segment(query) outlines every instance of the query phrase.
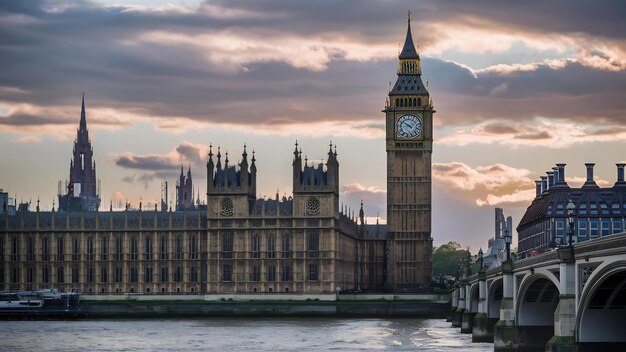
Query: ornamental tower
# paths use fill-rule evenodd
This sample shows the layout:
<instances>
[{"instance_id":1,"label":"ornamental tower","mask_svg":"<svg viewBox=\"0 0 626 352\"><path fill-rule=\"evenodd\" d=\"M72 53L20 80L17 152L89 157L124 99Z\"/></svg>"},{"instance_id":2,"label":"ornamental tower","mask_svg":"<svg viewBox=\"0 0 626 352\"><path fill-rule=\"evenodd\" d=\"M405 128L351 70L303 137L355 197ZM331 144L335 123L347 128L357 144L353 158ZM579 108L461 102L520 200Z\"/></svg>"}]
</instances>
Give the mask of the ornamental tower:
<instances>
[{"instance_id":1,"label":"ornamental tower","mask_svg":"<svg viewBox=\"0 0 626 352\"><path fill-rule=\"evenodd\" d=\"M100 203L99 193L96 184L96 165L93 159L93 150L89 136L86 123L85 102L83 93L80 121L76 139L74 143L73 153L73 157L70 163L70 179L66 189L67 194L62 194L62 190L59 188L59 209L62 211L77 211L81 210L90 211L98 210Z\"/></svg>"},{"instance_id":2,"label":"ornamental tower","mask_svg":"<svg viewBox=\"0 0 626 352\"><path fill-rule=\"evenodd\" d=\"M430 284L432 273L431 202L431 160L433 136L433 109L428 92L421 78L421 65L419 55L415 48L412 37L409 12L406 38L398 59L397 80L389 94L384 112L386 116L387 188L387 207L388 235L386 269L386 281L396 289L414 290Z\"/></svg>"}]
</instances>

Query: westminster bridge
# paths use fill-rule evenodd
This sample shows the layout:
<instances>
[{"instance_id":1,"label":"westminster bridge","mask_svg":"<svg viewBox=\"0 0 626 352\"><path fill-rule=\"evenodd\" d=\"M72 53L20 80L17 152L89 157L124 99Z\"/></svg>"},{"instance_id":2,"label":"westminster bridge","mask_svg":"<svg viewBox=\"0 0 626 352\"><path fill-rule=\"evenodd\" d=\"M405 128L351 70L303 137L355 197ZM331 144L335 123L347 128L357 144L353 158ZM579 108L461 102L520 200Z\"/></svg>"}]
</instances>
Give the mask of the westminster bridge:
<instances>
[{"instance_id":1,"label":"westminster bridge","mask_svg":"<svg viewBox=\"0 0 626 352\"><path fill-rule=\"evenodd\" d=\"M449 319L454 327L460 327L462 333L471 333L473 342L494 342L494 351L626 351L626 232L568 246L563 246L547 253L513 262L509 260L504 262L502 266L480 272L462 280L454 291L452 301L452 312Z\"/></svg>"}]
</instances>

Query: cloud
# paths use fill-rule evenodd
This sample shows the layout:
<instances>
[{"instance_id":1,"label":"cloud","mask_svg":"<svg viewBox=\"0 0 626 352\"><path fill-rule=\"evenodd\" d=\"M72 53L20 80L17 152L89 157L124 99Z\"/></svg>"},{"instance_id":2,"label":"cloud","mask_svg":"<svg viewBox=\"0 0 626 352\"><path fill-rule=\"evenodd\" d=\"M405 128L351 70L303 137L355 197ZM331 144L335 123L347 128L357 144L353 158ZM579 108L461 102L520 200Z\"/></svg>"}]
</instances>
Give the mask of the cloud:
<instances>
[{"instance_id":1,"label":"cloud","mask_svg":"<svg viewBox=\"0 0 626 352\"><path fill-rule=\"evenodd\" d=\"M183 141L170 152L162 154L148 154L140 155L130 152L124 152L113 155L113 162L118 166L125 169L139 171L133 174L122 177L122 182L129 183L137 183L142 184L146 190L154 180L161 180L175 178L180 175L180 167L183 166L185 174L190 168L192 171L192 178L199 180L206 179L206 173L204 169L209 147L203 145L195 144L187 141Z\"/></svg>"},{"instance_id":2,"label":"cloud","mask_svg":"<svg viewBox=\"0 0 626 352\"><path fill-rule=\"evenodd\" d=\"M365 186L359 183L342 185L340 192L341 202L353 210L358 217L361 201L363 202L364 211L369 223L375 223L376 217L380 217L379 222L384 224L386 217L386 198L387 194L386 189L370 186Z\"/></svg>"},{"instance_id":3,"label":"cloud","mask_svg":"<svg viewBox=\"0 0 626 352\"><path fill-rule=\"evenodd\" d=\"M105 5L79 1L64 3L42 1L6 3L0 11L0 32L6 45L0 48L0 100L12 106L30 104L41 108L35 114L12 110L10 116L3 114L0 130L15 133L32 133L36 129L71 131L76 121L76 96L79 90L87 90L90 104L104 113L93 117L94 126L126 126L138 120L153 122L156 128L176 133L200 127L236 128L264 134L308 133L312 136L337 130L340 136L380 137L381 129L350 130L350 123L360 129L382 119L379 112L386 96L385 82L394 78L396 43L402 40L405 26L399 8L413 8L415 42L420 44L425 75L430 79L432 96L441 117L436 124L455 127L494 119L529 120L538 117L623 124L626 108L622 89L625 73L623 39L611 31L621 27L623 10L605 1L590 9L588 5L563 3L510 5L488 2L470 6L446 0L434 4L399 0L391 5L374 0L358 3L297 3L281 0L254 1L210 1L197 6L162 5L156 6ZM449 55L464 53L507 53L507 63L498 62L473 70L470 64L449 62ZM556 8L570 15L566 18L537 13L538 8L550 13ZM524 56L516 52L520 46L528 51Z\"/></svg>"},{"instance_id":4,"label":"cloud","mask_svg":"<svg viewBox=\"0 0 626 352\"><path fill-rule=\"evenodd\" d=\"M461 162L451 162L449 163L433 163L432 169L433 175L433 184L437 191L448 192L460 199L474 203L479 206L491 206L505 204L527 204L535 197L533 181L530 177L531 172L526 169L520 169L501 164L495 164L473 168Z\"/></svg>"}]
</instances>

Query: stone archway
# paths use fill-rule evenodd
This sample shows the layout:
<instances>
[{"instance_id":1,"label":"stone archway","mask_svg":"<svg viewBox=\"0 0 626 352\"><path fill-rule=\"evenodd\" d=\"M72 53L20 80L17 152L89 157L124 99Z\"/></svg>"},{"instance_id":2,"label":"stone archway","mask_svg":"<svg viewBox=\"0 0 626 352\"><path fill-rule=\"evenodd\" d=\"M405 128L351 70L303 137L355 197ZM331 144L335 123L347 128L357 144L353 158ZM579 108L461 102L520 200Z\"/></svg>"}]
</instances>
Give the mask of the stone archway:
<instances>
[{"instance_id":1,"label":"stone archway","mask_svg":"<svg viewBox=\"0 0 626 352\"><path fill-rule=\"evenodd\" d=\"M610 350L626 351L626 267L615 265L610 268L606 268L595 277L592 282L588 282L581 296L577 317L576 335L581 351Z\"/></svg>"},{"instance_id":2,"label":"stone archway","mask_svg":"<svg viewBox=\"0 0 626 352\"><path fill-rule=\"evenodd\" d=\"M526 350L543 349L554 334L554 315L559 302L559 289L552 280L542 275L532 275L523 282L517 298L516 319L516 324L518 329L519 349Z\"/></svg>"}]
</instances>

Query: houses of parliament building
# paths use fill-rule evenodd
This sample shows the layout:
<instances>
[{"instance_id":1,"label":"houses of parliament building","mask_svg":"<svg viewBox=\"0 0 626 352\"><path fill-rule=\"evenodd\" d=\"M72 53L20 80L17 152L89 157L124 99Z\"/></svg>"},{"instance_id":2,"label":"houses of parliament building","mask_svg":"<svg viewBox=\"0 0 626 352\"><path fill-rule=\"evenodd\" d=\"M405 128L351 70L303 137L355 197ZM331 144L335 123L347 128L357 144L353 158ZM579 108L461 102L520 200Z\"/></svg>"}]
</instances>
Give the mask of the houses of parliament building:
<instances>
[{"instance_id":1,"label":"houses of parliament building","mask_svg":"<svg viewBox=\"0 0 626 352\"><path fill-rule=\"evenodd\" d=\"M96 184L96 167L87 128L84 100L70 167L70 182L59 198L58 208L43 212L38 207L32 211L3 212L0 218L0 289L35 289L55 287L65 291L75 288L86 294L144 293L333 293L338 289L375 290L385 288L400 292L414 292L427 289L431 281L432 242L431 233L431 159L433 135L433 109L429 94L421 79L420 57L413 43L409 19L404 47L399 55L396 84L391 89L385 106L387 169L387 224L366 224L362 203L358 214L352 214L340 205L339 160L336 148L331 144L324 164L309 165L297 143L293 152L293 194L290 198L257 199L257 167L254 151L250 156L244 146L240 163L232 165L219 148L210 148L207 164L207 190L206 207L177 207L173 209L127 209L123 211L102 210Z\"/></svg>"}]
</instances>

